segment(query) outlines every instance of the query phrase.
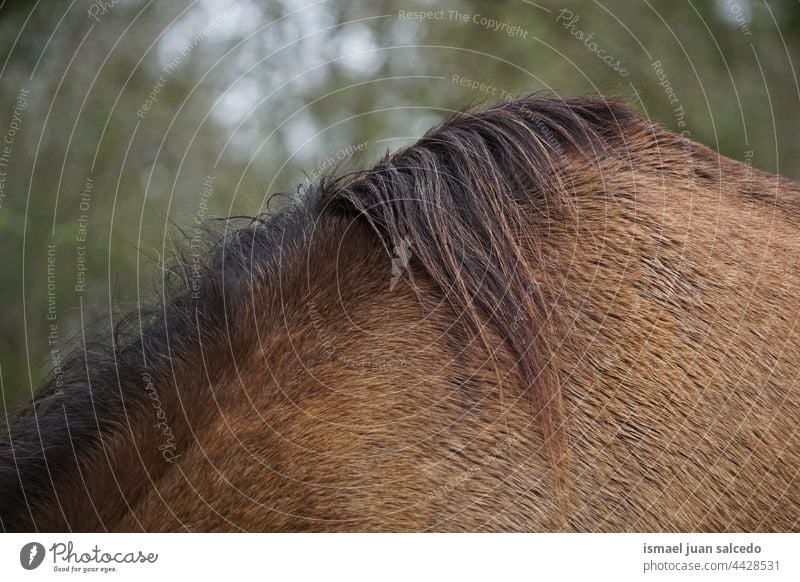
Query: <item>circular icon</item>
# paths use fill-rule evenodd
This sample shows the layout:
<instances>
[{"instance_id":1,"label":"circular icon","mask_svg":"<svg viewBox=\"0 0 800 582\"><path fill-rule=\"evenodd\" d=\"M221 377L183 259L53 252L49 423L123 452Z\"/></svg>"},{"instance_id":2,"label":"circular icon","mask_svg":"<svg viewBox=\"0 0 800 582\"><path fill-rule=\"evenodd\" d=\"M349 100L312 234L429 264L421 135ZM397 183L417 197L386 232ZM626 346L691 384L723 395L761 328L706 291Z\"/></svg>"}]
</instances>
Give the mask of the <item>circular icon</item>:
<instances>
[{"instance_id":1,"label":"circular icon","mask_svg":"<svg viewBox=\"0 0 800 582\"><path fill-rule=\"evenodd\" d=\"M23 546L20 552L20 562L23 568L27 570L32 570L41 565L45 557L45 549L42 544L35 542L30 542Z\"/></svg>"}]
</instances>

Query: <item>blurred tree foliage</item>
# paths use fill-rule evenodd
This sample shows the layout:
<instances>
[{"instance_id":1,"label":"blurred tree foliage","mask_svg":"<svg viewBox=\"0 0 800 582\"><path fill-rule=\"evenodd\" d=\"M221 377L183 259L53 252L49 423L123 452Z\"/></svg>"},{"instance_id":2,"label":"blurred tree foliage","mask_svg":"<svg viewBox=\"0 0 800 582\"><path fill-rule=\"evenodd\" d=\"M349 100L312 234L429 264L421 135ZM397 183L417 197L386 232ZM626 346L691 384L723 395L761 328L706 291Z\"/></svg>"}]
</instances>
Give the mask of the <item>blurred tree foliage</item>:
<instances>
[{"instance_id":1,"label":"blurred tree foliage","mask_svg":"<svg viewBox=\"0 0 800 582\"><path fill-rule=\"evenodd\" d=\"M0 238L4 271L0 288L0 370L4 408L28 397L72 346L82 346L84 330L96 321L111 342L110 326L124 313L158 296L165 264L199 217L264 213L269 193L296 191L297 185L340 163L346 168L365 164L412 140L454 109L529 90L547 90L562 94L597 92L622 95L646 114L735 159L750 159L756 167L800 179L800 122L796 65L800 60L800 5L797 1L699 0L431 1L380 0L341 2L319 1L134 0L12 1L0 4L1 87L0 112L1 153ZM603 55L619 62L626 75L604 62ZM209 176L213 177L213 197L202 193Z\"/></svg>"}]
</instances>

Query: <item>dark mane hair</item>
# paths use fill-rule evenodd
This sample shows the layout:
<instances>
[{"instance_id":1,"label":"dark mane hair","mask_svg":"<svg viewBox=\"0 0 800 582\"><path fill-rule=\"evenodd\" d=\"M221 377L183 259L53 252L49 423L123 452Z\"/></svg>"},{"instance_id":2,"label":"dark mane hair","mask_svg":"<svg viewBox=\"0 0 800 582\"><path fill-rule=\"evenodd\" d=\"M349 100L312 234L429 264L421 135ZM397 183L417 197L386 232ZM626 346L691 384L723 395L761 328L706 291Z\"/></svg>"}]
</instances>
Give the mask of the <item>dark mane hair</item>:
<instances>
[{"instance_id":1,"label":"dark mane hair","mask_svg":"<svg viewBox=\"0 0 800 582\"><path fill-rule=\"evenodd\" d=\"M0 527L4 532L36 529L36 510L42 500L53 499L60 476L80 475L81 481L92 477L82 475L79 450L109 456L103 439L111 430L134 430L125 426L128 416L148 399L146 385L159 382L171 388L161 392L161 399L173 399L186 417L213 396L207 392L193 395L197 402L182 398L177 386L200 378L199 387L217 382L235 363L224 355L234 353L243 357L252 349L247 332L233 322L246 321L253 281L274 269L282 249L302 235L304 225L309 223L310 199L298 202L268 218L232 219L221 225L208 223L200 263L193 263L187 252L177 257L165 272L161 299L130 313L114 324L112 333L98 329L64 360L59 379L52 373L32 402L16 411L0 434ZM188 426L185 418L171 418L172 426ZM69 510L59 504L58 511L63 515ZM176 430L175 439L187 438ZM125 490L114 492L125 498Z\"/></svg>"},{"instance_id":2,"label":"dark mane hair","mask_svg":"<svg viewBox=\"0 0 800 582\"><path fill-rule=\"evenodd\" d=\"M414 251L412 259L421 265L468 328L482 340L491 355L496 349L483 334L487 323L500 332L518 358L517 365L528 387L552 462L559 467L555 478L563 484L566 474L564 460L567 446L561 428L561 402L558 381L546 367L551 351L548 328L557 325L524 255L536 248L550 221L563 220L572 209L566 167L568 160L580 156L590 160L622 142L626 131L641 118L621 102L599 98L558 99L526 96L483 110L466 110L427 132L417 143L402 151L388 155L372 169L353 176L330 178L323 186L323 201L364 217L378 234L388 252L404 239Z\"/></svg>"},{"instance_id":3,"label":"dark mane hair","mask_svg":"<svg viewBox=\"0 0 800 582\"><path fill-rule=\"evenodd\" d=\"M177 386L195 374L209 386L230 369L230 359L219 356L220 366L200 366L201 350L206 354L246 354L253 346L248 327L231 324L246 318L253 308L249 295L255 280L280 276L280 258L289 246L300 245L310 225L341 214L366 221L388 253L403 239L413 248L412 261L424 270L465 325L488 345L484 330L488 323L504 338L517 357L520 373L527 382L553 463L562 463L566 448L561 422L558 379L548 370L550 313L530 268L530 255L550 223L571 212L569 181L566 162L576 156L591 157L606 151L610 143L623 143L627 129L642 119L622 104L599 98L561 99L526 96L483 110L465 110L426 133L416 144L386 157L370 170L339 177L325 178L303 198L272 217L257 217L245 226L210 237L209 247L196 278L187 259L175 262L173 283L162 301L117 323L111 342L96 341L77 350L64 364L60 388L52 377L29 405L18 411L0 437L0 530L36 529L36 508L41 500L52 498L62 477L81 472L80 453L104 454L103 436L113 430L135 430L125 425L128 411L147 401L143 376L174 386L175 398L181 399ZM180 401L182 406L201 408L201 403ZM199 290L191 290L191 280L199 279ZM209 396L207 391L195 395L197 401Z\"/></svg>"}]
</instances>

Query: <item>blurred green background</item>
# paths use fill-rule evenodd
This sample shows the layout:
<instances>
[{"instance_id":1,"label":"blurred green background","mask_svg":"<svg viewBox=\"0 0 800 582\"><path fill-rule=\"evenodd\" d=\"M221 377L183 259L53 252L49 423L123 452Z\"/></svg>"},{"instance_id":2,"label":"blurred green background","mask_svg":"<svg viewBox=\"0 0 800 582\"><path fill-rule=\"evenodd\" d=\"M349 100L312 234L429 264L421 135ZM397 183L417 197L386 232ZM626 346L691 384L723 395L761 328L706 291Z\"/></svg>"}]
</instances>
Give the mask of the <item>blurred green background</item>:
<instances>
[{"instance_id":1,"label":"blurred green background","mask_svg":"<svg viewBox=\"0 0 800 582\"><path fill-rule=\"evenodd\" d=\"M268 2L211 0L13 1L0 4L1 87L0 106L0 258L0 376L4 410L29 397L71 348L82 345L84 328L97 324L110 337L111 321L159 293L161 276L176 246L188 246L181 232L203 217L261 213L271 192L289 192L340 162L346 168L363 165L414 139L453 110L470 103L492 102L522 91L545 90L567 95L598 92L623 96L644 113L733 158L750 161L759 168L800 179L800 113L795 63L800 62L800 1L759 2L745 0L483 1L326 1L284 0ZM211 181L214 193L202 190Z\"/></svg>"}]
</instances>

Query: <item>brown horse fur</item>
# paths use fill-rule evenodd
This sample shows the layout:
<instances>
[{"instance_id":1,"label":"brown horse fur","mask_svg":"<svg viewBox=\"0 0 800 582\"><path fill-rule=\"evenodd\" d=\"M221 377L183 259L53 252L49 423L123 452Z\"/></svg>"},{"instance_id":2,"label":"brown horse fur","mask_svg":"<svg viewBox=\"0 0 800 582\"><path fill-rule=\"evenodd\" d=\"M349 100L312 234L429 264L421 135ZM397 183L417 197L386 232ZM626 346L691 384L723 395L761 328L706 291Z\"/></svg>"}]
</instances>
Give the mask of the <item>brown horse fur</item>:
<instances>
[{"instance_id":1,"label":"brown horse fur","mask_svg":"<svg viewBox=\"0 0 800 582\"><path fill-rule=\"evenodd\" d=\"M117 325L113 340L83 347L65 368L63 390L51 383L13 419L0 445L0 520L3 530L288 531L315 530L676 531L800 530L800 391L798 387L800 285L800 187L718 155L638 116L625 106L598 98L524 98L459 114L366 172L324 180L277 215L228 232L213 241L196 290L186 263L175 291L160 304Z\"/></svg>"}]
</instances>

